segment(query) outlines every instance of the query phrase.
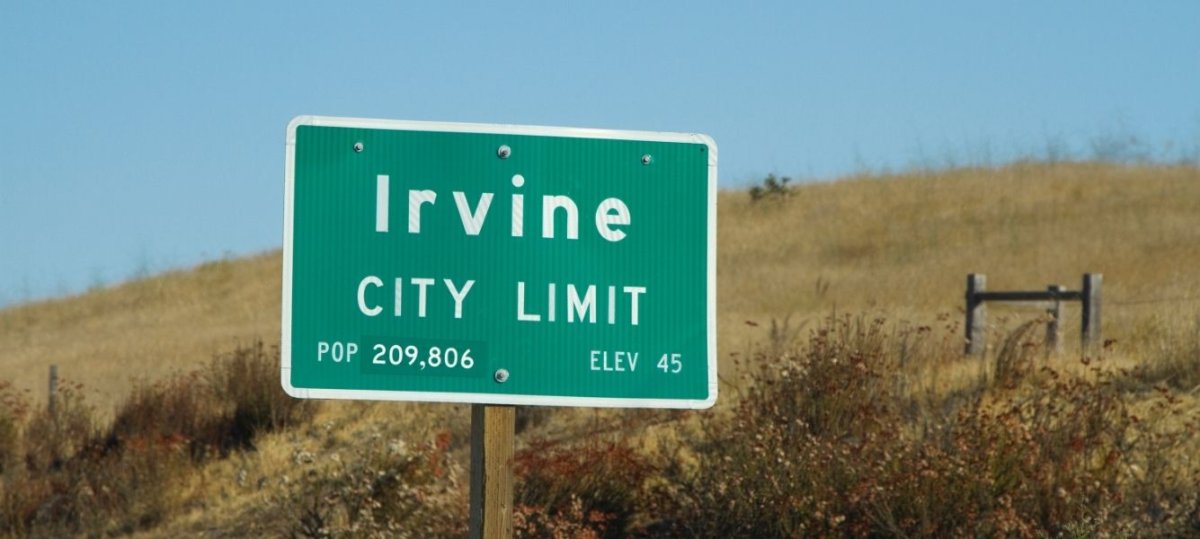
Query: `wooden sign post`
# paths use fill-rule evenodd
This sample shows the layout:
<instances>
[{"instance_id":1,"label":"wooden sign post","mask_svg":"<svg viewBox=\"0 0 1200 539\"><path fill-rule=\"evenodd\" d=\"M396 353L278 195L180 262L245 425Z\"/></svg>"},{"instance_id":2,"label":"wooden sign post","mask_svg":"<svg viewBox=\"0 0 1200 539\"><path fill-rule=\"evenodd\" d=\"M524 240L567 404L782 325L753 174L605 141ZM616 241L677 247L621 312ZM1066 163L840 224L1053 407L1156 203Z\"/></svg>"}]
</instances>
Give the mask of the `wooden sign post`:
<instances>
[{"instance_id":1,"label":"wooden sign post","mask_svg":"<svg viewBox=\"0 0 1200 539\"><path fill-rule=\"evenodd\" d=\"M469 535L472 539L512 538L513 534L513 471L515 420L515 407L479 404L472 405Z\"/></svg>"}]
</instances>

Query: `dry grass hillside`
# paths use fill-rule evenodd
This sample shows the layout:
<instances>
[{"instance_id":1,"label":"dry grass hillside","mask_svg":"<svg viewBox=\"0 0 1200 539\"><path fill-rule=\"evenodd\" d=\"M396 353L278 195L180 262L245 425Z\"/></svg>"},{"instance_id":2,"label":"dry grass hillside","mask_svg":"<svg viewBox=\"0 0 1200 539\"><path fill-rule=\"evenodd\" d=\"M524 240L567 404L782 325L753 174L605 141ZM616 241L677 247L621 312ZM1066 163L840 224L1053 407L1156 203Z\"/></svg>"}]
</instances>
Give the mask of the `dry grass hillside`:
<instances>
[{"instance_id":1,"label":"dry grass hillside","mask_svg":"<svg viewBox=\"0 0 1200 539\"><path fill-rule=\"evenodd\" d=\"M961 310L967 273L986 273L990 290L1042 290L1051 283L1079 290L1082 272L1103 273L1106 334L1124 341L1139 333L1138 324L1155 323L1156 315L1175 317L1180 311L1200 314L1200 171L1190 167L1144 167L1097 164L1052 165L1031 163L992 169L962 169L930 174L848 178L835 182L800 186L783 197L767 197L755 204L739 193L725 193L720 209L719 286L722 342L728 351L753 338L740 323L794 315L802 319L827 313L834 308L852 312L875 307L895 318ZM1077 307L1067 307L1067 319L1078 322Z\"/></svg>"},{"instance_id":2,"label":"dry grass hillside","mask_svg":"<svg viewBox=\"0 0 1200 539\"><path fill-rule=\"evenodd\" d=\"M960 310L966 273L987 273L990 289L1041 289L1052 282L1077 290L1084 271L1105 274L1105 335L1126 343L1189 313L1200 313L1200 174L1190 167L1028 163L993 169L962 169L930 174L852 177L833 182L803 185L753 203L744 191L722 191L719 202L718 302L720 358L766 337L771 321L789 319L792 328L837 310L851 312L875 309L897 318L926 317ZM243 259L219 261L73 297L39 302L0 311L0 379L35 391L44 387L48 365L57 362L63 377L86 381L102 407L114 403L130 390L132 377L157 378L174 370L187 369L238 343L279 340L280 258L277 251ZM1068 333L1077 327L1078 310L1066 308ZM1016 309L1013 314L1038 315L1037 311Z\"/></svg>"},{"instance_id":3,"label":"dry grass hillside","mask_svg":"<svg viewBox=\"0 0 1200 539\"><path fill-rule=\"evenodd\" d=\"M281 261L277 252L240 259L218 261L72 297L27 304L0 311L0 379L10 381L20 388L37 389L36 396L43 398L49 364L58 364L61 377L86 382L97 406L108 409L127 394L134 378L157 379L174 371L185 370L207 361L213 354L258 339L278 341Z\"/></svg>"},{"instance_id":4,"label":"dry grass hillside","mask_svg":"<svg viewBox=\"0 0 1200 539\"><path fill-rule=\"evenodd\" d=\"M536 537L882 535L1090 536L1111 530L1189 530L1200 525L1200 463L1195 462L1200 403L1200 170L1193 167L1020 163L998 168L855 177L773 191L753 201L746 191L723 191L719 198L718 325L723 394L714 410L703 412L559 410L529 412L519 443L518 531ZM265 357L279 338L279 253L207 264L91 293L0 310L0 377L41 399L48 364L57 363L64 378L88 382L81 392L99 411L85 442L56 444L51 452L80 455L59 463L15 465L4 432L28 445L45 426L24 407L9 424L0 413L0 458L7 484L41 486L0 489L0 507L29 517L2 523L8 533L140 533L148 536L339 535L456 535L465 513L466 407L452 405L336 402L295 410L285 401L258 402L253 387L278 393L269 367L261 377L228 376ZM994 306L992 350L986 363L960 358L964 276L986 272L990 289L1041 289L1052 283L1077 289L1083 272L1104 273L1104 357L1079 359L1074 350L1046 364L1034 347L1038 308ZM122 484L146 480L96 514L31 500L36 489L90 508L102 487L75 489L97 473ZM229 403L245 400L270 413L227 426ZM1078 306L1066 307L1068 344L1076 341ZM162 451L152 466L140 464L137 451ZM184 390L192 381L207 388L204 396ZM68 522L39 521L57 509Z\"/></svg>"}]
</instances>

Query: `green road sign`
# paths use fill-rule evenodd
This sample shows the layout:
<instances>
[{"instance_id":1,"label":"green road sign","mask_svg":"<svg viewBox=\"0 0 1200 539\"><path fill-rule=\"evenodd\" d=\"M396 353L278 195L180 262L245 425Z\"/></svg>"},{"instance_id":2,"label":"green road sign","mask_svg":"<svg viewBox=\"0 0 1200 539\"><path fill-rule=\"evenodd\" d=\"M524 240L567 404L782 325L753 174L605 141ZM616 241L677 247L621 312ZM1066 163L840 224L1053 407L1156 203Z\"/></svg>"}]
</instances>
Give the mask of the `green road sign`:
<instances>
[{"instance_id":1,"label":"green road sign","mask_svg":"<svg viewBox=\"0 0 1200 539\"><path fill-rule=\"evenodd\" d=\"M282 385L294 397L580 406L706 408L717 396L715 325L715 193L717 149L705 135L496 125L430 123L301 116L287 126L282 311Z\"/></svg>"}]
</instances>

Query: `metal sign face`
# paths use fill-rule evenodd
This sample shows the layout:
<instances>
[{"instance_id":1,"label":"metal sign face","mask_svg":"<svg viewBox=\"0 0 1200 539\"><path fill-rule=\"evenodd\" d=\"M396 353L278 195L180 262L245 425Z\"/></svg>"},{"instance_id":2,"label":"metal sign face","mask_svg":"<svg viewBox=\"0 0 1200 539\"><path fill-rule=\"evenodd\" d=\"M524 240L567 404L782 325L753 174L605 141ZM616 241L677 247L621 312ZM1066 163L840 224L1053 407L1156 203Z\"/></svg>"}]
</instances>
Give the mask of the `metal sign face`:
<instances>
[{"instance_id":1,"label":"metal sign face","mask_svg":"<svg viewBox=\"0 0 1200 539\"><path fill-rule=\"evenodd\" d=\"M494 125L433 123L301 116L289 123L287 134L282 324L282 385L294 397L613 407L707 408L716 400L715 285L716 145L705 135Z\"/></svg>"}]
</instances>

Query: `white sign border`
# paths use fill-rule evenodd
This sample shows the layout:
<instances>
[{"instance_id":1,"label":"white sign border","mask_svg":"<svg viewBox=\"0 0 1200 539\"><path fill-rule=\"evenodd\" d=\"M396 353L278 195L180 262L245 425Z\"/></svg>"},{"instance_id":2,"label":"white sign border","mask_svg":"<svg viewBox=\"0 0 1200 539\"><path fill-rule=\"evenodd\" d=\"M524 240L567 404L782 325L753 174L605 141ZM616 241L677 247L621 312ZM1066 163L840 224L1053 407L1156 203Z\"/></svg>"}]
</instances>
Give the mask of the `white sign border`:
<instances>
[{"instance_id":1,"label":"white sign border","mask_svg":"<svg viewBox=\"0 0 1200 539\"><path fill-rule=\"evenodd\" d=\"M709 135L680 133L516 125L414 121L302 115L292 119L287 126L284 207L281 343L281 383L285 392L292 397L306 399L342 399L486 404L585 407L706 409L714 406L718 392L716 329L716 255L717 145ZM296 132L299 126L317 126L412 131L523 135L704 144L708 147L707 284L708 396L704 399L617 398L503 394L307 388L296 387L291 384L291 343L294 193Z\"/></svg>"}]
</instances>

